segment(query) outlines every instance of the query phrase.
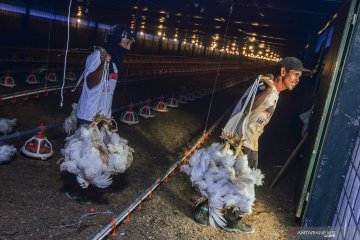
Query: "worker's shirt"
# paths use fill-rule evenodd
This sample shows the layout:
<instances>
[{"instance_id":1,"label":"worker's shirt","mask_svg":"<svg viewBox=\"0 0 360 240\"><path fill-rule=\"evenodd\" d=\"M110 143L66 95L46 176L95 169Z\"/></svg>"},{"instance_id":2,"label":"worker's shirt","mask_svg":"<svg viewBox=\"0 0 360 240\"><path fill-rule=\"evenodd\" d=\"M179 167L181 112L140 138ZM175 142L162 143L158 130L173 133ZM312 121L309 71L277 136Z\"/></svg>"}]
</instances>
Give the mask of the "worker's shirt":
<instances>
[{"instance_id":1,"label":"worker's shirt","mask_svg":"<svg viewBox=\"0 0 360 240\"><path fill-rule=\"evenodd\" d=\"M109 74L103 74L101 81L96 85L90 89L87 85L86 79L89 74L93 72L98 68L101 63L100 54L100 50L96 50L91 54L87 57L85 71L85 78L82 91L78 105L77 110L77 118L84 119L82 120L92 121L96 113L99 113L107 117L111 117L111 111L113 95L116 85L116 80L109 76L117 76L117 70L116 66L113 62L114 73Z\"/></svg>"},{"instance_id":2,"label":"worker's shirt","mask_svg":"<svg viewBox=\"0 0 360 240\"><path fill-rule=\"evenodd\" d=\"M258 141L260 136L263 132L265 127L268 123L274 113L279 96L279 93L275 87L276 86L272 86L272 90L262 103L255 109L249 113L249 116L247 120L244 117L242 120L244 123L242 138L244 141L242 145L254 151L258 151ZM245 119L245 123L244 120Z\"/></svg>"}]
</instances>

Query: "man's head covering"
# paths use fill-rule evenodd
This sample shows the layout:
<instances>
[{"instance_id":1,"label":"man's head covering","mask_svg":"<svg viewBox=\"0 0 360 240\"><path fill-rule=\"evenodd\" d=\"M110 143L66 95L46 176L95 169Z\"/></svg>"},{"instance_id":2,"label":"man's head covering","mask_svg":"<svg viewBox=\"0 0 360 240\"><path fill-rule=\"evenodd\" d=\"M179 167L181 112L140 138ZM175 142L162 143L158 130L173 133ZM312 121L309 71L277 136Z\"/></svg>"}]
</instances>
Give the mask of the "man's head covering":
<instances>
[{"instance_id":1,"label":"man's head covering","mask_svg":"<svg viewBox=\"0 0 360 240\"><path fill-rule=\"evenodd\" d=\"M118 24L113 26L112 26L109 33L105 35L105 43L111 42L118 43L124 38L129 40L133 42L135 42L134 34L132 32L129 27L125 24Z\"/></svg>"},{"instance_id":2,"label":"man's head covering","mask_svg":"<svg viewBox=\"0 0 360 240\"><path fill-rule=\"evenodd\" d=\"M106 50L111 56L112 62L114 62L118 68L119 72L121 71L123 67L123 63L122 63L124 55L128 53L128 49L125 48L120 46L119 44L123 38L128 39L133 42L135 42L134 36L130 29L124 24L119 24L112 27L111 28L109 33L105 35L104 47ZM110 70L112 73L113 69L112 64L110 64Z\"/></svg>"},{"instance_id":3,"label":"man's head covering","mask_svg":"<svg viewBox=\"0 0 360 240\"><path fill-rule=\"evenodd\" d=\"M280 63L280 67L284 67L288 70L295 70L302 71L303 75L305 76L309 76L311 73L311 71L307 69L304 68L301 61L298 58L294 57L285 57Z\"/></svg>"}]
</instances>

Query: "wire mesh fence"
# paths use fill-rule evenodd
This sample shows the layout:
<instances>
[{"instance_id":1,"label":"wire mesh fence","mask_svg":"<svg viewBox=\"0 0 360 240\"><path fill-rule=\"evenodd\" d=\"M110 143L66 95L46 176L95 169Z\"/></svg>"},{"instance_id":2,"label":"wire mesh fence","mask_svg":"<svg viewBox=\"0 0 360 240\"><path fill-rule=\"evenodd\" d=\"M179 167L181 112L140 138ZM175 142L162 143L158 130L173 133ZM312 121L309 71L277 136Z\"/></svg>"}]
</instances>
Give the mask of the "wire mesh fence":
<instances>
[{"instance_id":1,"label":"wire mesh fence","mask_svg":"<svg viewBox=\"0 0 360 240\"><path fill-rule=\"evenodd\" d=\"M346 177L341 195L338 204L336 212L333 219L332 227L339 230L337 233L337 239L360 239L360 173L360 136L358 136L352 156L349 168Z\"/></svg>"}]
</instances>

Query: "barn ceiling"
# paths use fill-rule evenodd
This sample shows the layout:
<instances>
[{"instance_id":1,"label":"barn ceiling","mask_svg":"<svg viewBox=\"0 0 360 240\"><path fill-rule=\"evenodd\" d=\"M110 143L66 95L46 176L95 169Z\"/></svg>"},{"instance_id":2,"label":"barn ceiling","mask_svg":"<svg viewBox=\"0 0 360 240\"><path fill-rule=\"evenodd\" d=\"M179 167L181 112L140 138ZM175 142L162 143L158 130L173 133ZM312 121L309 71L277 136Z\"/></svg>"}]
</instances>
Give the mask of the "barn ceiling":
<instances>
[{"instance_id":1,"label":"barn ceiling","mask_svg":"<svg viewBox=\"0 0 360 240\"><path fill-rule=\"evenodd\" d=\"M239 46L254 44L263 44L264 48L268 47L284 54L297 51L304 47L309 39L309 35L318 32L334 15L340 9L343 0L73 0L71 11L72 16L109 25L120 23L127 23L139 31L152 34L164 34L169 37L190 41L194 38L201 44L209 46L217 39L219 45L227 32L228 45L234 43ZM60 14L67 15L69 0L13 0L8 2L23 5L30 4L30 7Z\"/></svg>"}]
</instances>

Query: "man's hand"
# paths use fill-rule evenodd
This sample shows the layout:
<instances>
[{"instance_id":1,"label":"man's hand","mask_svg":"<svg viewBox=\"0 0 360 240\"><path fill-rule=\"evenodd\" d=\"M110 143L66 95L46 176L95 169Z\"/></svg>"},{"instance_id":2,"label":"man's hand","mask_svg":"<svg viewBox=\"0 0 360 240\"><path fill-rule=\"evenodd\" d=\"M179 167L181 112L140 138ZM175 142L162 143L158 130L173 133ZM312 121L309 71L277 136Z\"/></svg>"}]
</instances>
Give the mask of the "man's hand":
<instances>
[{"instance_id":1,"label":"man's hand","mask_svg":"<svg viewBox=\"0 0 360 240\"><path fill-rule=\"evenodd\" d=\"M111 57L104 48L100 47L98 48L100 51L100 58L101 62L107 61L108 62L112 61L111 60Z\"/></svg>"},{"instance_id":2,"label":"man's hand","mask_svg":"<svg viewBox=\"0 0 360 240\"><path fill-rule=\"evenodd\" d=\"M101 52L101 57L100 55L101 62L107 61L108 62L112 61L111 60L111 56L106 52Z\"/></svg>"},{"instance_id":3,"label":"man's hand","mask_svg":"<svg viewBox=\"0 0 360 240\"><path fill-rule=\"evenodd\" d=\"M262 81L266 86L271 87L273 85L274 75L270 73L264 75L262 75L260 79L261 83Z\"/></svg>"}]
</instances>

